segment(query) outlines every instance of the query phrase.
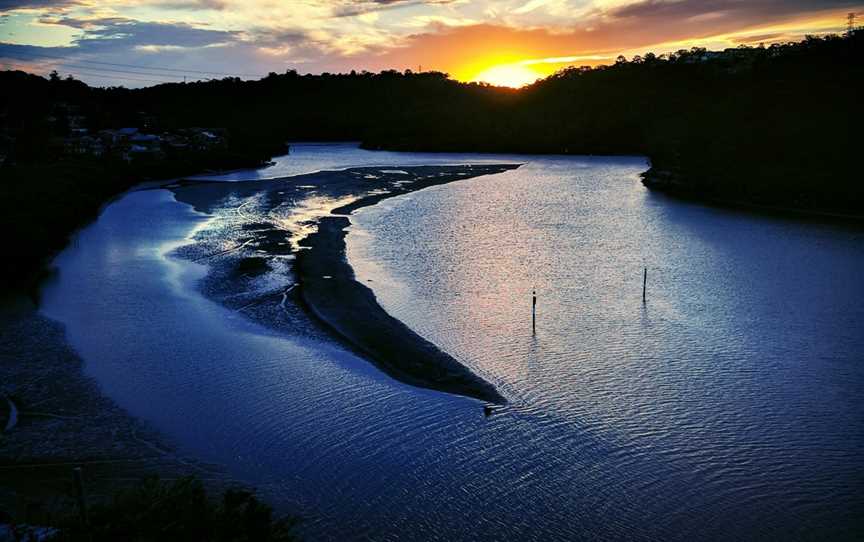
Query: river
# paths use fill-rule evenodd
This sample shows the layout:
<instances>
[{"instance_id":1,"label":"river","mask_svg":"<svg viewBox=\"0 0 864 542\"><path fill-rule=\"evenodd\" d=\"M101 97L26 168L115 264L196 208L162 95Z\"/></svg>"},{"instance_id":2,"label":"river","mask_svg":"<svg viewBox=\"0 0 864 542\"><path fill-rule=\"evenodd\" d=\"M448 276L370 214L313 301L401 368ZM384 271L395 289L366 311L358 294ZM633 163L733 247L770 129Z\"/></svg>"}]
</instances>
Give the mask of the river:
<instances>
[{"instance_id":1,"label":"river","mask_svg":"<svg viewBox=\"0 0 864 542\"><path fill-rule=\"evenodd\" d=\"M726 540L847 538L858 532L864 503L860 490L864 469L864 229L764 216L684 202L646 191L637 176L648 167L644 158L375 153L347 145L296 145L270 169L221 176L227 182L357 166L405 167L418 164L525 163L516 171L465 180L390 199L356 213L347 241L349 261L389 313L496 385L510 402L487 419L477 401L397 383L336 343L267 329L204 297L196 287L208 268L176 258L172 253L213 220L159 190L131 192L107 207L54 262L59 272L43 289L42 312L66 325L67 337L107 396L163 433L180 451L223 465L232 476L255 484L278 509L303 515L302 531L309 539L556 540ZM536 334L531 329L531 290L539 296ZM642 301L643 270L647 268L647 297Z\"/></svg>"}]
</instances>

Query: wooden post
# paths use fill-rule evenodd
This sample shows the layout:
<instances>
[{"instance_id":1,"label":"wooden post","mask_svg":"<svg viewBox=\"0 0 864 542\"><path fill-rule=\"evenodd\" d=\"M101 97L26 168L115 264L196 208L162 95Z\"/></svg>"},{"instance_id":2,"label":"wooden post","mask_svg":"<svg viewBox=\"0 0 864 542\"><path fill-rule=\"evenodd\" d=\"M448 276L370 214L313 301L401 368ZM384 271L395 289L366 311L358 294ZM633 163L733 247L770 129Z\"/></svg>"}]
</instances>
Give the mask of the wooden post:
<instances>
[{"instance_id":1,"label":"wooden post","mask_svg":"<svg viewBox=\"0 0 864 542\"><path fill-rule=\"evenodd\" d=\"M532 334L536 334L536 305L537 301L536 294L536 289L532 293Z\"/></svg>"},{"instance_id":2,"label":"wooden post","mask_svg":"<svg viewBox=\"0 0 864 542\"><path fill-rule=\"evenodd\" d=\"M647 267L645 267L643 271L643 287L642 298L644 304L646 301L646 296L647 274Z\"/></svg>"},{"instance_id":3,"label":"wooden post","mask_svg":"<svg viewBox=\"0 0 864 542\"><path fill-rule=\"evenodd\" d=\"M89 519L87 509L86 498L81 467L75 467L73 470L74 483L76 491L81 521L85 530L89 530Z\"/></svg>"}]
</instances>

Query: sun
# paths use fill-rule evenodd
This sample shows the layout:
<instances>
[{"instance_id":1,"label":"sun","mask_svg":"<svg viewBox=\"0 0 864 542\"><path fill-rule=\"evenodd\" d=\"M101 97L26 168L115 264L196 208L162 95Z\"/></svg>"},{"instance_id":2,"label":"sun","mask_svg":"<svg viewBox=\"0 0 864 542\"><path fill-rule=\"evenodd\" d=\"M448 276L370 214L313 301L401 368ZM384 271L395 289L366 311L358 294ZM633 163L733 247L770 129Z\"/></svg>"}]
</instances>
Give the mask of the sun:
<instances>
[{"instance_id":1,"label":"sun","mask_svg":"<svg viewBox=\"0 0 864 542\"><path fill-rule=\"evenodd\" d=\"M493 66L482 71L472 79L476 82L484 82L492 85L516 88L522 87L533 83L543 75L526 66L518 64L505 64Z\"/></svg>"}]
</instances>

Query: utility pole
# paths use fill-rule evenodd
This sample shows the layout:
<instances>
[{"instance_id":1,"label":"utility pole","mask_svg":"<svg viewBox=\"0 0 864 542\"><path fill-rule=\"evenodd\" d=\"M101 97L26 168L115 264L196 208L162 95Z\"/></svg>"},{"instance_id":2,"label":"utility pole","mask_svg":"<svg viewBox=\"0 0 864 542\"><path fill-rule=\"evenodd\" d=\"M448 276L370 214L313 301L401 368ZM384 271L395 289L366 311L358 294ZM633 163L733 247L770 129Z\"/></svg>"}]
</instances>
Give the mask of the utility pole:
<instances>
[{"instance_id":1,"label":"utility pole","mask_svg":"<svg viewBox=\"0 0 864 542\"><path fill-rule=\"evenodd\" d=\"M646 297L647 275L647 267L643 267L643 286L642 297L643 305L646 301Z\"/></svg>"},{"instance_id":2,"label":"utility pole","mask_svg":"<svg viewBox=\"0 0 864 542\"><path fill-rule=\"evenodd\" d=\"M536 290L532 290L532 334L536 334L536 305L537 303Z\"/></svg>"},{"instance_id":3,"label":"utility pole","mask_svg":"<svg viewBox=\"0 0 864 542\"><path fill-rule=\"evenodd\" d=\"M855 29L856 12L851 12L847 14L847 35L851 35Z\"/></svg>"}]
</instances>

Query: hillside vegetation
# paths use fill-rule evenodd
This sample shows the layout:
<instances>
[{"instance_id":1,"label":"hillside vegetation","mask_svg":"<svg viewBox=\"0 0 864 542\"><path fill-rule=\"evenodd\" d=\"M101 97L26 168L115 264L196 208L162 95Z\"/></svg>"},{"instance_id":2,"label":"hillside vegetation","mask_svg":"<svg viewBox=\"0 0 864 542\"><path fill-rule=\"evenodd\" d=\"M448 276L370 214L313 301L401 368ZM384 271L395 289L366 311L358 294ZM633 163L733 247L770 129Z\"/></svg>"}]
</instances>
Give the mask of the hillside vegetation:
<instances>
[{"instance_id":1,"label":"hillside vegetation","mask_svg":"<svg viewBox=\"0 0 864 542\"><path fill-rule=\"evenodd\" d=\"M45 78L19 72L0 72L0 197L3 225L20 257L2 269L5 276L25 276L78 225L94 213L99 204L141 178L188 174L193 170L255 164L282 150L286 140L358 140L369 149L592 154L645 154L653 161L646 185L711 199L864 215L864 186L855 160L860 138L864 32L857 32L768 47L743 47L716 53L694 48L660 56L649 54L595 68L570 68L520 90L456 82L439 72L397 72L302 75L292 71L249 82L233 78L204 82L165 84L142 89L94 88L73 79ZM70 126L56 112L58 106L75 114L87 132L130 126L161 134L196 127L216 127L228 134L227 147L219 152L155 164L118 163L115 158L69 157L62 153Z\"/></svg>"}]
</instances>

